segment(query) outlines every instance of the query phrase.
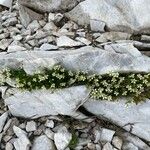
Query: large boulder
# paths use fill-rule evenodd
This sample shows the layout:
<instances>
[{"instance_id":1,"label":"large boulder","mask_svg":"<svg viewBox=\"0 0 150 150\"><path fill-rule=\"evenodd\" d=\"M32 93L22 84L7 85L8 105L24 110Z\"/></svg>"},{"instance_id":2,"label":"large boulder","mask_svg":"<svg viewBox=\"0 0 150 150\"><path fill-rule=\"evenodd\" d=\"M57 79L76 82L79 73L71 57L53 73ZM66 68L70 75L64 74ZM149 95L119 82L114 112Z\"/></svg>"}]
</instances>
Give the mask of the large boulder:
<instances>
[{"instance_id":1,"label":"large boulder","mask_svg":"<svg viewBox=\"0 0 150 150\"><path fill-rule=\"evenodd\" d=\"M137 49L133 49L130 44L129 49L130 47L130 52L126 50L126 48L120 46L120 48L124 48L123 49L122 53L120 49L119 53L116 49L116 53L115 51L106 51L102 49L89 46L74 50L58 51L41 51L43 52L37 51L22 51L14 53L6 54L8 53L1 53L0 58L0 68L11 67L15 68L21 66L19 67L23 66L24 70L28 73L33 73L38 70L42 69L42 65L44 67L50 68L59 63L67 69L74 71L84 71L89 73L90 74L104 74L112 71L125 72L131 71L132 72L142 71L145 72L150 72L150 58L141 54L138 52L138 55L133 55L132 50L135 54L135 51L138 51Z\"/></svg>"},{"instance_id":2,"label":"large boulder","mask_svg":"<svg viewBox=\"0 0 150 150\"><path fill-rule=\"evenodd\" d=\"M109 120L109 121L134 134L141 138L147 140L145 141L150 141L150 120L149 122L150 114L150 101L148 101L135 105L137 104L128 104L127 106L125 99L119 99L118 102L113 102L103 101L97 100L99 101L90 100L85 103L84 106L88 111L103 119Z\"/></svg>"},{"instance_id":3,"label":"large boulder","mask_svg":"<svg viewBox=\"0 0 150 150\"><path fill-rule=\"evenodd\" d=\"M150 12L150 1L148 0L85 0L68 13L66 13L66 16L82 25L88 25L93 22L92 20L98 21L105 22L108 30L118 31L122 31L134 33L150 33L150 20L149 16Z\"/></svg>"},{"instance_id":4,"label":"large boulder","mask_svg":"<svg viewBox=\"0 0 150 150\"><path fill-rule=\"evenodd\" d=\"M42 18L41 14L47 12L62 12L70 10L76 6L81 0L22 0L18 0L19 8L20 15L22 23L26 28L27 26L32 20L36 19L40 19Z\"/></svg>"}]
</instances>

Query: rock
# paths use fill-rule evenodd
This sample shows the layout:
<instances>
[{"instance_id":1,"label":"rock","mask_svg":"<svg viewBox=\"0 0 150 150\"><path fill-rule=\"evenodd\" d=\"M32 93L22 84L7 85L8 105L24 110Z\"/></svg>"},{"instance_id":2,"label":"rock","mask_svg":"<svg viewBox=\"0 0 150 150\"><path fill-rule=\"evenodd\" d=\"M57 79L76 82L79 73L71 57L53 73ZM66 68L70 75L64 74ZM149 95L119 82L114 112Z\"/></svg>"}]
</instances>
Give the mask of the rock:
<instances>
[{"instance_id":1,"label":"rock","mask_svg":"<svg viewBox=\"0 0 150 150\"><path fill-rule=\"evenodd\" d=\"M3 33L1 34L0 35L0 40L4 39L9 37L11 35L8 33Z\"/></svg>"},{"instance_id":2,"label":"rock","mask_svg":"<svg viewBox=\"0 0 150 150\"><path fill-rule=\"evenodd\" d=\"M32 150L56 150L55 146L52 140L48 139L47 136L43 135L41 136L36 138L34 141L33 145Z\"/></svg>"},{"instance_id":3,"label":"rock","mask_svg":"<svg viewBox=\"0 0 150 150\"><path fill-rule=\"evenodd\" d=\"M108 50L114 51L118 53L122 53L123 54L128 53L133 56L136 57L140 57L142 55L140 51L132 45L134 44L132 43L118 43L116 44L105 45L104 48L104 49L110 51Z\"/></svg>"},{"instance_id":4,"label":"rock","mask_svg":"<svg viewBox=\"0 0 150 150\"><path fill-rule=\"evenodd\" d=\"M2 132L3 128L8 117L8 112L6 112L0 116L0 132Z\"/></svg>"},{"instance_id":5,"label":"rock","mask_svg":"<svg viewBox=\"0 0 150 150\"><path fill-rule=\"evenodd\" d=\"M100 101L91 101L91 100L85 103L84 106L88 111L100 117L102 116L112 122L128 131L130 131L131 130L131 133L148 141L150 140L149 127L149 121L146 119L150 117L149 113L149 109L150 101L147 101L143 103L137 104L139 105L133 104L131 104L127 106L126 101L125 99L120 99L116 102ZM117 113L117 117L116 115ZM132 130L130 129L132 128ZM138 123L135 123L136 122Z\"/></svg>"},{"instance_id":6,"label":"rock","mask_svg":"<svg viewBox=\"0 0 150 150\"><path fill-rule=\"evenodd\" d=\"M24 51L27 49L23 47L18 45L10 45L9 47L8 45L8 49L7 52L11 52Z\"/></svg>"},{"instance_id":7,"label":"rock","mask_svg":"<svg viewBox=\"0 0 150 150\"><path fill-rule=\"evenodd\" d=\"M103 146L102 150L113 150L113 147L112 146L109 142L107 143Z\"/></svg>"},{"instance_id":8,"label":"rock","mask_svg":"<svg viewBox=\"0 0 150 150\"><path fill-rule=\"evenodd\" d=\"M27 132L31 132L36 130L37 126L36 128L36 122L32 121L28 122L27 121L26 130Z\"/></svg>"},{"instance_id":9,"label":"rock","mask_svg":"<svg viewBox=\"0 0 150 150\"><path fill-rule=\"evenodd\" d=\"M112 41L125 40L129 40L131 36L131 34L120 32L106 32L102 34L101 33L100 38L99 36L96 40L96 42L103 43L110 41L114 42Z\"/></svg>"},{"instance_id":10,"label":"rock","mask_svg":"<svg viewBox=\"0 0 150 150\"><path fill-rule=\"evenodd\" d=\"M102 129L101 134L100 141L105 142L111 142L114 134L115 134L115 131L103 128Z\"/></svg>"},{"instance_id":11,"label":"rock","mask_svg":"<svg viewBox=\"0 0 150 150\"><path fill-rule=\"evenodd\" d=\"M97 148L96 147L95 144L91 143L88 143L87 146L89 150L93 150Z\"/></svg>"},{"instance_id":12,"label":"rock","mask_svg":"<svg viewBox=\"0 0 150 150\"><path fill-rule=\"evenodd\" d=\"M38 118L43 116L52 115L56 115L60 114L65 115L74 115L76 111L85 101L88 96L89 92L86 87L82 86L76 86L78 87L73 87L60 90L58 90L52 94L50 90L41 90L30 92L29 91L19 92L13 96L9 96L11 97L5 99L6 106L7 104L9 108L9 109L14 116L16 116L26 118ZM60 104L58 107L58 103ZM71 100L74 99L73 101ZM19 102L18 100L19 98Z\"/></svg>"},{"instance_id":13,"label":"rock","mask_svg":"<svg viewBox=\"0 0 150 150\"><path fill-rule=\"evenodd\" d=\"M112 141L113 146L118 149L121 150L122 148L123 141L120 137L116 136L115 136Z\"/></svg>"},{"instance_id":14,"label":"rock","mask_svg":"<svg viewBox=\"0 0 150 150\"><path fill-rule=\"evenodd\" d=\"M49 139L54 140L54 135L55 133L49 129L47 128L44 133L45 133L45 134Z\"/></svg>"},{"instance_id":15,"label":"rock","mask_svg":"<svg viewBox=\"0 0 150 150\"><path fill-rule=\"evenodd\" d=\"M39 48L43 51L53 50L57 50L59 48L56 46L51 44L45 43Z\"/></svg>"},{"instance_id":16,"label":"rock","mask_svg":"<svg viewBox=\"0 0 150 150\"><path fill-rule=\"evenodd\" d=\"M106 24L102 21L101 20L91 19L90 22L90 26L92 31L96 32L100 31L98 32L105 32L105 28Z\"/></svg>"},{"instance_id":17,"label":"rock","mask_svg":"<svg viewBox=\"0 0 150 150\"><path fill-rule=\"evenodd\" d=\"M16 41L20 41L24 38L20 35L15 35L17 36L13 36L13 39Z\"/></svg>"},{"instance_id":18,"label":"rock","mask_svg":"<svg viewBox=\"0 0 150 150\"><path fill-rule=\"evenodd\" d=\"M17 18L15 17L13 17L6 20L6 21L2 23L2 26L6 27L11 26L15 26L18 22Z\"/></svg>"},{"instance_id":19,"label":"rock","mask_svg":"<svg viewBox=\"0 0 150 150\"><path fill-rule=\"evenodd\" d=\"M54 125L54 121L50 120L47 120L45 124L45 126L50 128L54 128L55 123Z\"/></svg>"},{"instance_id":20,"label":"rock","mask_svg":"<svg viewBox=\"0 0 150 150\"><path fill-rule=\"evenodd\" d=\"M69 144L72 138L72 137L71 133L69 133L66 127L63 127L59 129L57 133L54 134L54 141L56 146L58 150L65 150Z\"/></svg>"},{"instance_id":21,"label":"rock","mask_svg":"<svg viewBox=\"0 0 150 150\"><path fill-rule=\"evenodd\" d=\"M2 39L0 42L0 50L6 50L9 45L12 41L11 39Z\"/></svg>"},{"instance_id":22,"label":"rock","mask_svg":"<svg viewBox=\"0 0 150 150\"><path fill-rule=\"evenodd\" d=\"M57 46L60 47L70 47L81 46L84 45L80 42L75 41L70 38L66 36L62 36L58 38L57 39Z\"/></svg>"},{"instance_id":23,"label":"rock","mask_svg":"<svg viewBox=\"0 0 150 150\"><path fill-rule=\"evenodd\" d=\"M92 42L88 40L83 37L77 37L76 40L88 46L88 44L89 46Z\"/></svg>"},{"instance_id":24,"label":"rock","mask_svg":"<svg viewBox=\"0 0 150 150\"><path fill-rule=\"evenodd\" d=\"M9 8L12 7L12 2L14 1L10 0L1 0L0 3L0 5L4 6Z\"/></svg>"},{"instance_id":25,"label":"rock","mask_svg":"<svg viewBox=\"0 0 150 150\"><path fill-rule=\"evenodd\" d=\"M95 20L99 20L106 23L106 25L109 31L121 31L135 33L150 33L150 21L148 15L150 13L150 9L148 7L150 3L150 1L146 0L138 0L134 1L126 0L127 1L122 0L118 2L117 0L113 1L95 0L93 4L93 0L86 0L82 2L69 12L65 14L67 17L81 25L89 25L91 19Z\"/></svg>"},{"instance_id":26,"label":"rock","mask_svg":"<svg viewBox=\"0 0 150 150\"><path fill-rule=\"evenodd\" d=\"M35 39L42 39L46 37L47 35L47 33L41 30L37 30L35 36L34 34Z\"/></svg>"},{"instance_id":27,"label":"rock","mask_svg":"<svg viewBox=\"0 0 150 150\"><path fill-rule=\"evenodd\" d=\"M124 144L122 149L125 150L138 150L138 147L137 147L131 143L126 143L128 144Z\"/></svg>"},{"instance_id":28,"label":"rock","mask_svg":"<svg viewBox=\"0 0 150 150\"><path fill-rule=\"evenodd\" d=\"M131 134L127 132L125 133L124 133L121 135L123 139L123 141L127 143L131 143L140 149L146 150L150 150L150 147L139 138L139 137L131 135Z\"/></svg>"},{"instance_id":29,"label":"rock","mask_svg":"<svg viewBox=\"0 0 150 150\"><path fill-rule=\"evenodd\" d=\"M13 150L13 145L12 144L8 142L7 144L6 142L5 150Z\"/></svg>"},{"instance_id":30,"label":"rock","mask_svg":"<svg viewBox=\"0 0 150 150\"><path fill-rule=\"evenodd\" d=\"M43 28L45 31L52 31L50 30L55 31L57 30L57 26L52 22L47 23Z\"/></svg>"},{"instance_id":31,"label":"rock","mask_svg":"<svg viewBox=\"0 0 150 150\"><path fill-rule=\"evenodd\" d=\"M34 32L40 28L40 26L37 20L32 21L28 26L27 29L29 29L33 32Z\"/></svg>"},{"instance_id":32,"label":"rock","mask_svg":"<svg viewBox=\"0 0 150 150\"><path fill-rule=\"evenodd\" d=\"M24 131L19 128L15 126L13 128L14 132L18 138L16 140L15 138L14 145L15 149L18 150L29 150L29 149L31 145L31 144L28 138L27 139L27 134L24 132L26 131Z\"/></svg>"},{"instance_id":33,"label":"rock","mask_svg":"<svg viewBox=\"0 0 150 150\"><path fill-rule=\"evenodd\" d=\"M101 146L99 145L101 144L96 144L95 148L96 146L96 150L102 150Z\"/></svg>"},{"instance_id":34,"label":"rock","mask_svg":"<svg viewBox=\"0 0 150 150\"><path fill-rule=\"evenodd\" d=\"M142 35L141 37L141 41L146 42L150 42L150 36L146 35Z\"/></svg>"}]
</instances>

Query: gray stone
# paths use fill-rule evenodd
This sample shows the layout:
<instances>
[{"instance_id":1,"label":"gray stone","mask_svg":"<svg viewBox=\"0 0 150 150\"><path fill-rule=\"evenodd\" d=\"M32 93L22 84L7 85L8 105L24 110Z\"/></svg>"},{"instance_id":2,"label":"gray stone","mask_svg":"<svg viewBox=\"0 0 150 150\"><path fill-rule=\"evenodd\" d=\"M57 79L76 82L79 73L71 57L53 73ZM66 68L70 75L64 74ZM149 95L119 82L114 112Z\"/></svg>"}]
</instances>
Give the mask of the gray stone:
<instances>
[{"instance_id":1,"label":"gray stone","mask_svg":"<svg viewBox=\"0 0 150 150\"><path fill-rule=\"evenodd\" d=\"M123 142L123 141L120 137L116 136L115 136L112 141L113 146L118 149L121 150Z\"/></svg>"},{"instance_id":2,"label":"gray stone","mask_svg":"<svg viewBox=\"0 0 150 150\"><path fill-rule=\"evenodd\" d=\"M27 29L29 29L33 32L39 29L40 27L40 26L37 20L32 21L28 26Z\"/></svg>"},{"instance_id":3,"label":"gray stone","mask_svg":"<svg viewBox=\"0 0 150 150\"><path fill-rule=\"evenodd\" d=\"M52 22L47 23L43 28L45 31L52 31L50 30L55 31L57 30L57 26Z\"/></svg>"},{"instance_id":4,"label":"gray stone","mask_svg":"<svg viewBox=\"0 0 150 150\"><path fill-rule=\"evenodd\" d=\"M18 22L17 18L15 17L11 18L8 19L4 22L1 24L5 27L12 26L15 26Z\"/></svg>"},{"instance_id":5,"label":"gray stone","mask_svg":"<svg viewBox=\"0 0 150 150\"><path fill-rule=\"evenodd\" d=\"M4 6L9 8L12 7L12 2L14 1L10 0L1 0L0 3L0 5Z\"/></svg>"},{"instance_id":6,"label":"gray stone","mask_svg":"<svg viewBox=\"0 0 150 150\"><path fill-rule=\"evenodd\" d=\"M150 136L149 132L150 128L149 124L150 122L146 119L150 117L149 113L149 109L150 101L147 101L143 103L137 104L139 105L133 104L131 104L127 106L126 101L125 99L120 99L116 102L100 101L91 101L91 100L85 103L84 106L88 111L100 117L107 119L112 122L128 131L132 128L131 133L148 141L150 140Z\"/></svg>"},{"instance_id":7,"label":"gray stone","mask_svg":"<svg viewBox=\"0 0 150 150\"><path fill-rule=\"evenodd\" d=\"M29 150L29 149L31 145L31 144L28 138L27 137L27 136L26 132L15 126L14 125L13 130L14 132L18 138L16 140L15 138L14 145L15 149L18 150Z\"/></svg>"},{"instance_id":8,"label":"gray stone","mask_svg":"<svg viewBox=\"0 0 150 150\"><path fill-rule=\"evenodd\" d=\"M60 47L72 47L85 45L83 43L75 41L70 38L66 36L62 36L58 38L57 39L57 46Z\"/></svg>"},{"instance_id":9,"label":"gray stone","mask_svg":"<svg viewBox=\"0 0 150 150\"><path fill-rule=\"evenodd\" d=\"M51 130L48 128L44 131L45 134L49 139L54 140L54 135L55 133Z\"/></svg>"},{"instance_id":10,"label":"gray stone","mask_svg":"<svg viewBox=\"0 0 150 150\"><path fill-rule=\"evenodd\" d=\"M12 39L2 39L0 42L0 49L2 50L6 50L9 45L12 41Z\"/></svg>"},{"instance_id":11,"label":"gray stone","mask_svg":"<svg viewBox=\"0 0 150 150\"><path fill-rule=\"evenodd\" d=\"M47 120L45 124L45 126L50 128L54 128L54 124L55 125L53 120Z\"/></svg>"},{"instance_id":12,"label":"gray stone","mask_svg":"<svg viewBox=\"0 0 150 150\"><path fill-rule=\"evenodd\" d=\"M32 121L28 122L27 121L26 130L27 132L31 132L36 130L37 129L36 122Z\"/></svg>"},{"instance_id":13,"label":"gray stone","mask_svg":"<svg viewBox=\"0 0 150 150\"><path fill-rule=\"evenodd\" d=\"M128 144L124 144L122 149L125 150L138 150L138 147L137 147L131 143L126 143Z\"/></svg>"},{"instance_id":14,"label":"gray stone","mask_svg":"<svg viewBox=\"0 0 150 150\"><path fill-rule=\"evenodd\" d=\"M8 45L8 49L7 52L11 52L24 51L27 49L23 47L18 45L10 45L9 47Z\"/></svg>"},{"instance_id":15,"label":"gray stone","mask_svg":"<svg viewBox=\"0 0 150 150\"><path fill-rule=\"evenodd\" d=\"M100 141L105 142L111 142L114 134L115 134L115 131L103 128L102 129L101 134Z\"/></svg>"},{"instance_id":16,"label":"gray stone","mask_svg":"<svg viewBox=\"0 0 150 150\"><path fill-rule=\"evenodd\" d=\"M92 42L87 39L83 37L77 37L76 40L88 46L88 44L89 46Z\"/></svg>"},{"instance_id":17,"label":"gray stone","mask_svg":"<svg viewBox=\"0 0 150 150\"><path fill-rule=\"evenodd\" d=\"M8 142L7 144L6 142L5 150L13 150L13 145L12 144Z\"/></svg>"},{"instance_id":18,"label":"gray stone","mask_svg":"<svg viewBox=\"0 0 150 150\"><path fill-rule=\"evenodd\" d=\"M102 21L101 20L91 19L90 22L90 26L92 31L96 32L100 31L98 32L105 32L105 28L106 24Z\"/></svg>"},{"instance_id":19,"label":"gray stone","mask_svg":"<svg viewBox=\"0 0 150 150\"><path fill-rule=\"evenodd\" d=\"M107 143L103 146L102 150L113 150L113 147L112 146L109 142Z\"/></svg>"},{"instance_id":20,"label":"gray stone","mask_svg":"<svg viewBox=\"0 0 150 150\"><path fill-rule=\"evenodd\" d=\"M149 6L150 2L149 0L133 0L135 1L127 0L119 0L121 1L115 0L106 0L108 1L102 0L95 0L93 4L93 0L85 0L78 5L73 9L70 12L66 13L66 16L81 25L89 25L91 19L100 20L106 23L108 30L115 31L122 31L136 33L150 33L150 19L148 15L150 12Z\"/></svg>"},{"instance_id":21,"label":"gray stone","mask_svg":"<svg viewBox=\"0 0 150 150\"><path fill-rule=\"evenodd\" d=\"M43 51L54 50L58 49L58 47L54 45L46 43L45 43L39 48Z\"/></svg>"},{"instance_id":22,"label":"gray stone","mask_svg":"<svg viewBox=\"0 0 150 150\"><path fill-rule=\"evenodd\" d=\"M120 32L106 32L102 34L101 33L100 37L99 37L95 40L100 43L104 43L110 41L115 42L113 41L124 40L129 40L131 35L131 34Z\"/></svg>"},{"instance_id":23,"label":"gray stone","mask_svg":"<svg viewBox=\"0 0 150 150\"><path fill-rule=\"evenodd\" d=\"M56 150L55 146L52 140L48 139L48 137L44 135L37 137L34 141L32 148L32 150Z\"/></svg>"},{"instance_id":24,"label":"gray stone","mask_svg":"<svg viewBox=\"0 0 150 150\"><path fill-rule=\"evenodd\" d=\"M16 41L20 41L24 38L20 35L15 35L17 36L13 36L13 39Z\"/></svg>"},{"instance_id":25,"label":"gray stone","mask_svg":"<svg viewBox=\"0 0 150 150\"><path fill-rule=\"evenodd\" d=\"M72 138L72 137L71 133L69 133L66 127L63 127L59 129L57 133L54 134L54 141L56 146L58 150L65 150L69 144Z\"/></svg>"},{"instance_id":26,"label":"gray stone","mask_svg":"<svg viewBox=\"0 0 150 150\"><path fill-rule=\"evenodd\" d=\"M0 132L2 132L3 128L8 117L8 112L6 112L0 116Z\"/></svg>"},{"instance_id":27,"label":"gray stone","mask_svg":"<svg viewBox=\"0 0 150 150\"><path fill-rule=\"evenodd\" d=\"M65 115L75 115L76 111L86 100L88 96L89 92L84 86L76 86L78 87L73 87L60 90L55 91L57 92L51 93L51 90L41 90L29 92L28 91L20 92L19 92L13 96L9 96L11 97L5 99L6 106L7 105L8 105L10 112L15 116L27 118L38 118L43 116L52 115L56 115L60 114ZM18 100L19 98L19 102ZM72 100L73 98L73 102Z\"/></svg>"}]
</instances>

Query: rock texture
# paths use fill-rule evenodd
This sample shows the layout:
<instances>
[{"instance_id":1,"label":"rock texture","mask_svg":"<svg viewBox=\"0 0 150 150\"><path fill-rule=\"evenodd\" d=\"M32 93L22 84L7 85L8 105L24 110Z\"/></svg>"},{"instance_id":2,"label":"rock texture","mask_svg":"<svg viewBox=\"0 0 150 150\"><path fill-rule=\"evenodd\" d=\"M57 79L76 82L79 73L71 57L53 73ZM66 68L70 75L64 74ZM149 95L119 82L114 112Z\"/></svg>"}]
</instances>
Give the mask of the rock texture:
<instances>
[{"instance_id":1,"label":"rock texture","mask_svg":"<svg viewBox=\"0 0 150 150\"><path fill-rule=\"evenodd\" d=\"M86 25L90 24L90 21L94 19L95 20L101 21L105 22L108 29L109 30L122 31L134 33L150 33L150 26L148 14L150 13L150 9L149 8L150 4L149 0L131 0L133 1L127 0L119 0L121 1L115 0L106 0L108 1L102 0L85 0L68 13L66 13L66 16L82 25ZM81 18L82 15L82 20Z\"/></svg>"}]
</instances>

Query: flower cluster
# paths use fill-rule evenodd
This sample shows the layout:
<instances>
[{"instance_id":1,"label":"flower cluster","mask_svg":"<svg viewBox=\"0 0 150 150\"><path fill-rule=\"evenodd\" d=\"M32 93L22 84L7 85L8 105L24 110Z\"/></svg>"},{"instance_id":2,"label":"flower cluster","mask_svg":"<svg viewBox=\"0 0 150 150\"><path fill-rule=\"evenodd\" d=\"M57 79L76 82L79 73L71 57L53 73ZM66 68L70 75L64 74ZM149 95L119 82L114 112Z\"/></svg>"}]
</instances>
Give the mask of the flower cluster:
<instances>
[{"instance_id":1,"label":"flower cluster","mask_svg":"<svg viewBox=\"0 0 150 150\"><path fill-rule=\"evenodd\" d=\"M88 75L87 73L81 72L74 72L70 70L68 70L59 65L58 65L56 66L55 66L51 69L45 69L43 73L36 73L33 75L29 75L22 69L5 69L0 72L0 85L4 85L9 82L8 81L12 80L16 82L16 87L29 90L38 89L54 89L68 87L78 85L84 85L88 86L91 90L90 96L94 99L97 99L113 101L120 97L124 96L129 97L133 97L132 101L133 100L136 104L137 103L141 101L146 99L144 98L150 98L150 73L123 73L113 72L108 74L102 75Z\"/></svg>"}]
</instances>

